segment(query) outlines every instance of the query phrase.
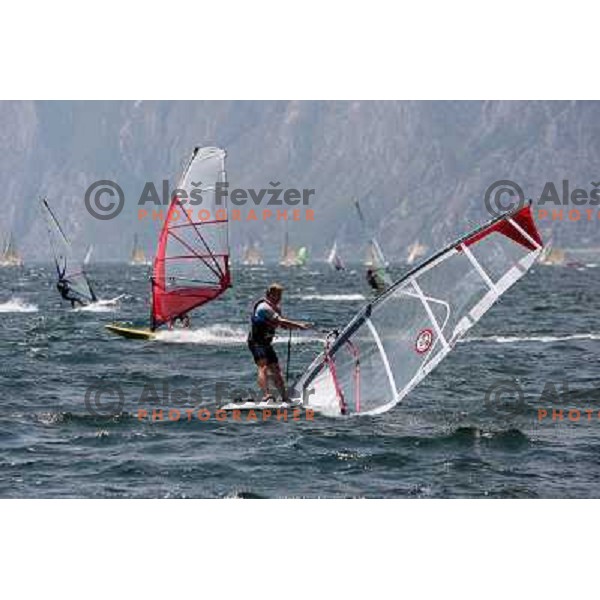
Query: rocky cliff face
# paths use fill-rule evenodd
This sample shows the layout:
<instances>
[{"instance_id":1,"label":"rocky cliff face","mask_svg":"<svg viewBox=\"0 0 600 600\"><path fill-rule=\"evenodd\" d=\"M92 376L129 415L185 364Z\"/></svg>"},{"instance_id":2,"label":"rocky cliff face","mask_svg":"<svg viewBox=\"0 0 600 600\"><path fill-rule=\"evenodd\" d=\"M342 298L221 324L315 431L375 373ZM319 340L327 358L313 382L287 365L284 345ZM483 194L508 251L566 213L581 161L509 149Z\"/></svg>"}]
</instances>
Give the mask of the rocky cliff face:
<instances>
[{"instance_id":1,"label":"rocky cliff face","mask_svg":"<svg viewBox=\"0 0 600 600\"><path fill-rule=\"evenodd\" d=\"M490 217L482 200L488 185L499 179L518 181L528 196L538 197L547 181L569 179L572 188L592 189L591 182L600 180L599 102L251 102L225 101L221 102L0 102L0 175L4 232L13 229L27 260L47 258L44 224L37 206L37 197L47 194L76 245L95 244L95 259L124 259L129 253L134 232L138 232L149 253L154 247L157 226L137 221L137 200L145 182L170 178L173 184L194 145L217 144L228 150L228 177L232 186L257 188L268 187L270 181L281 181L282 187L315 188L315 222L289 225L292 241L311 246L315 255L323 254L335 236L344 254L360 254L360 227L350 199L359 198L369 221L389 259L404 259L407 247L416 240L438 247ZM82 201L86 188L97 179L114 179L123 187L127 200L125 211L114 221L98 222L89 216ZM236 224L232 238L234 248L251 239L260 240L270 256L278 254L282 228L277 222ZM541 223L543 230L552 226L561 245L598 245L598 216L591 221Z\"/></svg>"}]
</instances>

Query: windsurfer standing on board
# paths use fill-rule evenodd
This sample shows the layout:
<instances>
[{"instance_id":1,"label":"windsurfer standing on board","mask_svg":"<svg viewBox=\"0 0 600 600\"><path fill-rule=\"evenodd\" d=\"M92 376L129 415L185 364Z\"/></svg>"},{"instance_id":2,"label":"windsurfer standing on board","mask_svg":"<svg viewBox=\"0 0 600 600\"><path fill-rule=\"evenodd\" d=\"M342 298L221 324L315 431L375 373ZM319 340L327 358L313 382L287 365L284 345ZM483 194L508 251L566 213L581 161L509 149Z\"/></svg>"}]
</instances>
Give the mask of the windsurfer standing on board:
<instances>
[{"instance_id":1,"label":"windsurfer standing on board","mask_svg":"<svg viewBox=\"0 0 600 600\"><path fill-rule=\"evenodd\" d=\"M71 289L68 281L65 277L65 270L59 271L58 275L59 277L56 286L62 298L70 302L73 309L77 302L80 306L84 306L84 303L79 299L71 295Z\"/></svg>"},{"instance_id":2,"label":"windsurfer standing on board","mask_svg":"<svg viewBox=\"0 0 600 600\"><path fill-rule=\"evenodd\" d=\"M283 290L281 285L274 283L268 287L265 297L257 301L254 305L251 318L251 328L248 338L248 345L258 369L258 384L263 392L263 401L273 398L269 391L269 375L273 378L275 385L281 396L282 402L288 402L288 395L277 357L272 344L277 328L303 330L309 329L310 325L284 318L281 314L280 303L282 298Z\"/></svg>"},{"instance_id":3,"label":"windsurfer standing on board","mask_svg":"<svg viewBox=\"0 0 600 600\"><path fill-rule=\"evenodd\" d=\"M371 268L367 269L366 277L367 281L371 288L377 291L383 291L384 287L385 287L378 274L377 271Z\"/></svg>"}]
</instances>

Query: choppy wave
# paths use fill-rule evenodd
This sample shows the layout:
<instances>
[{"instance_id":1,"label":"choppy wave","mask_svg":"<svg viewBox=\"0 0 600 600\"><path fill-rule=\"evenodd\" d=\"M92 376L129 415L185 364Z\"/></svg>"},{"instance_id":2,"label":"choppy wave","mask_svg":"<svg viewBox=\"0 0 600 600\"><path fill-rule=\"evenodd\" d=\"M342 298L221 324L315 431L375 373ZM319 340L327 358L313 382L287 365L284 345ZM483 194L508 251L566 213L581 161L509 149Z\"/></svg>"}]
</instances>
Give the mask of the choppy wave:
<instances>
[{"instance_id":1,"label":"choppy wave","mask_svg":"<svg viewBox=\"0 0 600 600\"><path fill-rule=\"evenodd\" d=\"M600 340L600 333L593 333L589 333L573 334L569 335L559 336L542 335L538 336L489 336L471 337L461 340L460 343L482 342L487 343L510 344L527 342L550 343L562 342L576 340Z\"/></svg>"},{"instance_id":2,"label":"choppy wave","mask_svg":"<svg viewBox=\"0 0 600 600\"><path fill-rule=\"evenodd\" d=\"M26 302L19 298L13 298L5 302L0 304L0 313L27 313L38 312L38 308L37 305L31 304Z\"/></svg>"},{"instance_id":3,"label":"choppy wave","mask_svg":"<svg viewBox=\"0 0 600 600\"><path fill-rule=\"evenodd\" d=\"M404 438L405 442L417 443L422 447L433 447L437 446L446 447L450 445L466 446L470 446L474 444L481 444L497 446L508 449L522 446L526 446L532 442L527 434L517 428L512 428L494 431L489 431L476 426L460 426L446 433L429 437L410 437Z\"/></svg>"}]
</instances>

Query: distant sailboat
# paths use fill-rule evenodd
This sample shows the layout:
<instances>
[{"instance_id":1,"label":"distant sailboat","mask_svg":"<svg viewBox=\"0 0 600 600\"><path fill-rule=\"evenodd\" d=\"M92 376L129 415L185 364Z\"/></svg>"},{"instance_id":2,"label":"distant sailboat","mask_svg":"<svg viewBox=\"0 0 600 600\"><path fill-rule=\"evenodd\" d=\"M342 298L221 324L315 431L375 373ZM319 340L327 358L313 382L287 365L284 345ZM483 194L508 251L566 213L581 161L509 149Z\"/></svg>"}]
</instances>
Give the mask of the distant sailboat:
<instances>
[{"instance_id":1,"label":"distant sailboat","mask_svg":"<svg viewBox=\"0 0 600 600\"><path fill-rule=\"evenodd\" d=\"M367 254L365 264L373 273L374 280L378 281L378 289L382 290L392 284L392 281L387 269L388 264L378 243L375 237L369 234L365 218L360 207L359 201L355 199L355 204L365 235L368 239Z\"/></svg>"},{"instance_id":2,"label":"distant sailboat","mask_svg":"<svg viewBox=\"0 0 600 600\"><path fill-rule=\"evenodd\" d=\"M424 256L428 249L426 246L417 241L408 248L407 260L407 264L410 265L414 264L416 261Z\"/></svg>"},{"instance_id":3,"label":"distant sailboat","mask_svg":"<svg viewBox=\"0 0 600 600\"><path fill-rule=\"evenodd\" d=\"M142 248L139 244L138 236L136 233L134 236L134 241L131 256L129 263L132 266L150 266L151 262L147 260L144 252Z\"/></svg>"},{"instance_id":4,"label":"distant sailboat","mask_svg":"<svg viewBox=\"0 0 600 600\"><path fill-rule=\"evenodd\" d=\"M540 256L539 263L548 266L562 266L566 265L566 255L564 250L557 248L549 248L547 252Z\"/></svg>"},{"instance_id":5,"label":"distant sailboat","mask_svg":"<svg viewBox=\"0 0 600 600\"><path fill-rule=\"evenodd\" d=\"M387 267L387 261L381 260L380 256L383 256L380 249L379 250L375 240L371 240L368 244L365 254L364 266L369 267L376 267L383 263Z\"/></svg>"},{"instance_id":6,"label":"distant sailboat","mask_svg":"<svg viewBox=\"0 0 600 600\"><path fill-rule=\"evenodd\" d=\"M555 246L556 238L553 236L551 230L546 233L548 241L539 257L539 263L546 266L568 266L566 252L562 248Z\"/></svg>"},{"instance_id":7,"label":"distant sailboat","mask_svg":"<svg viewBox=\"0 0 600 600\"><path fill-rule=\"evenodd\" d=\"M83 262L83 266L87 266L90 262L93 251L93 245L89 245L86 252Z\"/></svg>"},{"instance_id":8,"label":"distant sailboat","mask_svg":"<svg viewBox=\"0 0 600 600\"><path fill-rule=\"evenodd\" d=\"M281 256L279 264L285 267L302 266L306 263L308 256L308 252L305 246L297 250L290 246L289 241L289 235L287 227L287 222L284 222L284 238Z\"/></svg>"},{"instance_id":9,"label":"distant sailboat","mask_svg":"<svg viewBox=\"0 0 600 600\"><path fill-rule=\"evenodd\" d=\"M337 248L337 241L335 241L329 253L327 258L327 262L331 267L337 271L344 270L345 268L344 264L341 258L338 253Z\"/></svg>"},{"instance_id":10,"label":"distant sailboat","mask_svg":"<svg viewBox=\"0 0 600 600\"><path fill-rule=\"evenodd\" d=\"M282 254L280 261L280 266L289 267L296 266L297 262L297 255L296 251L292 248L288 246Z\"/></svg>"},{"instance_id":11,"label":"distant sailboat","mask_svg":"<svg viewBox=\"0 0 600 600\"><path fill-rule=\"evenodd\" d=\"M251 246L245 246L242 262L243 266L259 266L264 265L264 262L261 251L256 243Z\"/></svg>"},{"instance_id":12,"label":"distant sailboat","mask_svg":"<svg viewBox=\"0 0 600 600\"><path fill-rule=\"evenodd\" d=\"M15 245L13 236L12 231L8 237L4 249L0 258L0 267L22 266L23 262L22 258Z\"/></svg>"},{"instance_id":13,"label":"distant sailboat","mask_svg":"<svg viewBox=\"0 0 600 600\"><path fill-rule=\"evenodd\" d=\"M307 248L303 246L304 247L300 247L297 253L296 262L296 266L304 266L306 263L308 259L308 252Z\"/></svg>"}]
</instances>

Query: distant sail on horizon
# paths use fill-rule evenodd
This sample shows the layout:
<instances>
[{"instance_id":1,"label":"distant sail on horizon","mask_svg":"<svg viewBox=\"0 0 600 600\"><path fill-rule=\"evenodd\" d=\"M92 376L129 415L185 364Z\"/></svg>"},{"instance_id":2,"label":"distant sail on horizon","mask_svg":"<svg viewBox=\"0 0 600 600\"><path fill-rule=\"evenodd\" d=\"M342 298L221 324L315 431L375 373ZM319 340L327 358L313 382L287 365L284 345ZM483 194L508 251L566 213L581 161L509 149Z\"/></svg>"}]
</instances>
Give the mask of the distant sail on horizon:
<instances>
[{"instance_id":1,"label":"distant sail on horizon","mask_svg":"<svg viewBox=\"0 0 600 600\"><path fill-rule=\"evenodd\" d=\"M0 267L23 266L23 261L14 241L14 237L12 231L11 231L6 241L6 243L1 256L0 257Z\"/></svg>"},{"instance_id":2,"label":"distant sail on horizon","mask_svg":"<svg viewBox=\"0 0 600 600\"><path fill-rule=\"evenodd\" d=\"M566 254L563 249L551 247L541 256L539 260L540 264L548 266L563 266L567 264Z\"/></svg>"},{"instance_id":3,"label":"distant sail on horizon","mask_svg":"<svg viewBox=\"0 0 600 600\"><path fill-rule=\"evenodd\" d=\"M147 260L143 248L139 244L138 234L135 232L132 250L129 263L132 266L147 266L151 265L151 261Z\"/></svg>"},{"instance_id":4,"label":"distant sail on horizon","mask_svg":"<svg viewBox=\"0 0 600 600\"><path fill-rule=\"evenodd\" d=\"M83 260L83 265L87 266L90 262L92 254L93 254L93 245L90 244L86 252L85 256Z\"/></svg>"},{"instance_id":5,"label":"distant sail on horizon","mask_svg":"<svg viewBox=\"0 0 600 600\"><path fill-rule=\"evenodd\" d=\"M306 247L301 247L297 250L292 247L289 243L289 235L287 221L284 221L284 235L281 256L279 263L280 266L288 267L301 266L306 264L308 257L308 251Z\"/></svg>"},{"instance_id":6,"label":"distant sail on horizon","mask_svg":"<svg viewBox=\"0 0 600 600\"><path fill-rule=\"evenodd\" d=\"M247 266L260 266L264 264L264 261L258 243L255 242L253 245L245 247L243 252L242 265Z\"/></svg>"},{"instance_id":7,"label":"distant sail on horizon","mask_svg":"<svg viewBox=\"0 0 600 600\"><path fill-rule=\"evenodd\" d=\"M344 270L345 268L344 264L338 252L337 247L337 239L333 245L327 257L326 261L330 266L336 270Z\"/></svg>"},{"instance_id":8,"label":"distant sail on horizon","mask_svg":"<svg viewBox=\"0 0 600 600\"><path fill-rule=\"evenodd\" d=\"M388 264L378 243L374 235L370 235L365 218L358 200L354 201L358 214L359 218L362 225L364 234L368 238L367 253L364 265L374 270L382 285L386 287L392 285L392 280L387 270Z\"/></svg>"},{"instance_id":9,"label":"distant sail on horizon","mask_svg":"<svg viewBox=\"0 0 600 600\"><path fill-rule=\"evenodd\" d=\"M428 250L427 246L423 245L418 240L408 247L407 264L410 265L414 264L418 259L423 257Z\"/></svg>"}]
</instances>

